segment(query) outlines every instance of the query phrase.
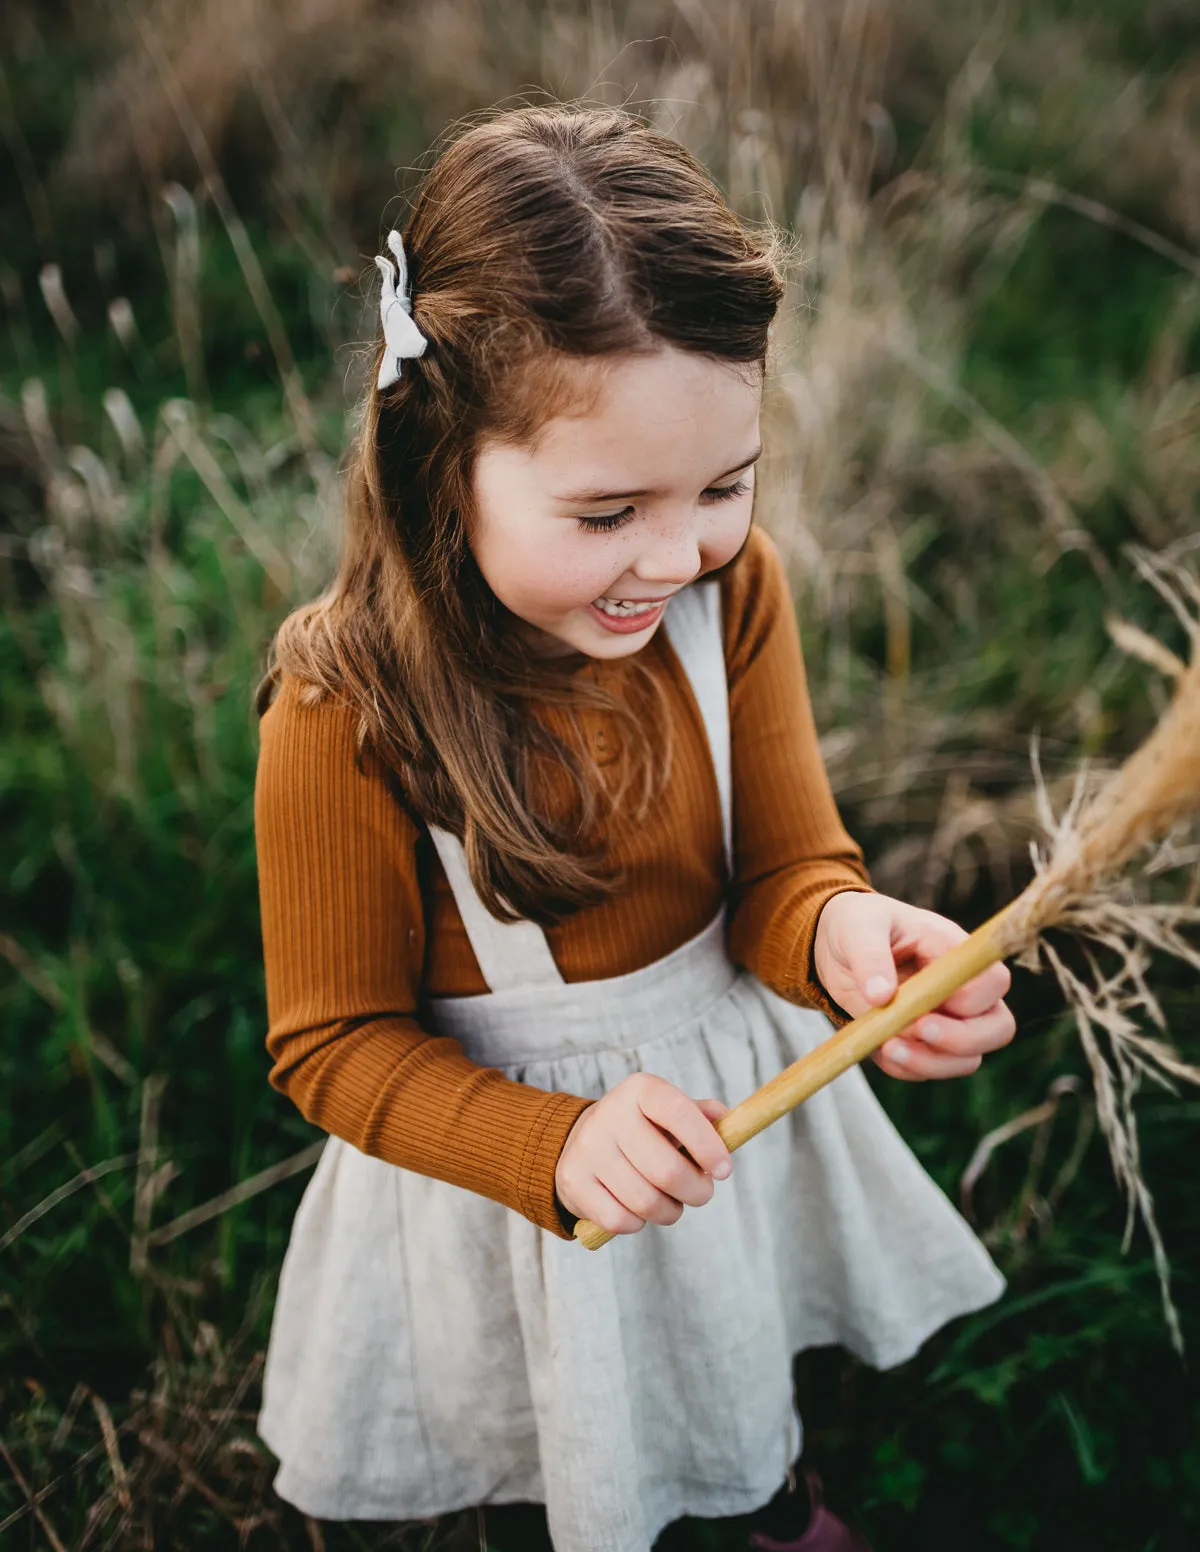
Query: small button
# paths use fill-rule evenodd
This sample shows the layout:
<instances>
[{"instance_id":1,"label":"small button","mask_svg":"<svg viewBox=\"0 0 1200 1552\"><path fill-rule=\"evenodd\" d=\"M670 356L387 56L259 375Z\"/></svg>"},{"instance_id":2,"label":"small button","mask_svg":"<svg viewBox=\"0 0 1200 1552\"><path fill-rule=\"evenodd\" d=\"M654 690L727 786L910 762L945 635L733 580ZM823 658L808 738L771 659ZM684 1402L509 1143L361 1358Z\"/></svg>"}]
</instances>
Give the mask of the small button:
<instances>
[{"instance_id":1,"label":"small button","mask_svg":"<svg viewBox=\"0 0 1200 1552\"><path fill-rule=\"evenodd\" d=\"M592 738L592 748L594 757L599 765L606 765L611 763L619 756L620 742L615 733L610 727L600 726L596 730Z\"/></svg>"}]
</instances>

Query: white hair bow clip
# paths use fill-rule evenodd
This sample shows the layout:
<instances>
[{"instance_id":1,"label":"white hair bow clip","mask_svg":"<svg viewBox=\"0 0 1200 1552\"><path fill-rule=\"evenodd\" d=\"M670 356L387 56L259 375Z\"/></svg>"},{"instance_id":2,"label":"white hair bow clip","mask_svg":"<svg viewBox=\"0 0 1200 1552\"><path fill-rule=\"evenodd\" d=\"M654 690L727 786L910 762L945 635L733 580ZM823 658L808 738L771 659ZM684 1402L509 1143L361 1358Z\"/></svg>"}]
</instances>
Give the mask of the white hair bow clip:
<instances>
[{"instance_id":1,"label":"white hair bow clip","mask_svg":"<svg viewBox=\"0 0 1200 1552\"><path fill-rule=\"evenodd\" d=\"M407 287L407 267L400 233L394 229L387 236L386 243L396 260L396 272L390 259L378 254L374 260L382 276L380 310L386 348L377 379L377 387L382 390L396 381L400 374L402 359L422 356L428 341L417 327L411 315L412 306Z\"/></svg>"}]
</instances>

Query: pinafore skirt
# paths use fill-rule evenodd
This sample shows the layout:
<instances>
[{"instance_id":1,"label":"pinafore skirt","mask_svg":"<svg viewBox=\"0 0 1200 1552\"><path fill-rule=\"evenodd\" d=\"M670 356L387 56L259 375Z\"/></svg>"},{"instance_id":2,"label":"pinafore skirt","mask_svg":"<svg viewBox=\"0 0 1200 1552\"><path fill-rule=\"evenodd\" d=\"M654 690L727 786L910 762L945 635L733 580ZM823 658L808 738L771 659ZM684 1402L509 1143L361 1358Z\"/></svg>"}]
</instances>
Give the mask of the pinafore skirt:
<instances>
[{"instance_id":1,"label":"pinafore skirt","mask_svg":"<svg viewBox=\"0 0 1200 1552\"><path fill-rule=\"evenodd\" d=\"M281 1274L258 1430L280 1461L276 1491L307 1514L328 1519L420 1519L481 1503L544 1502L556 1552L648 1552L662 1527L684 1514L714 1518L753 1511L774 1496L801 1445L789 1360L804 1348L838 1343L879 1369L903 1362L946 1321L996 1300L1005 1284L983 1247L901 1138L856 1068L747 1144L710 1203L666 1229L650 1225L592 1255L486 1198L371 1158L333 1137L301 1201ZM597 1098L639 1069L663 1077L689 1094L735 1104L832 1033L824 1014L788 1003L728 958L722 915L674 953L629 975L565 984L540 929L529 922L501 924L477 900L458 841L437 829L434 837L490 994L434 1001L432 1027L459 1040L471 1058L536 1087ZM716 583L676 594L664 623L694 692L713 752L728 851L731 822L728 708Z\"/></svg>"}]
</instances>

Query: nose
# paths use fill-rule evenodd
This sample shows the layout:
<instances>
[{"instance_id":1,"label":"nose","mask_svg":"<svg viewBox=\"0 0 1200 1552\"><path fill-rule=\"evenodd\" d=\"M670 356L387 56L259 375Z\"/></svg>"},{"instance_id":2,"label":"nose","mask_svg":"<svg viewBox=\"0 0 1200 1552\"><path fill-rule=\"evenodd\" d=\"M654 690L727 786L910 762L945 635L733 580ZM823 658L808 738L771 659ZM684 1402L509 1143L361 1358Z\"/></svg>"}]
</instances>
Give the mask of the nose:
<instances>
[{"instance_id":1,"label":"nose","mask_svg":"<svg viewBox=\"0 0 1200 1552\"><path fill-rule=\"evenodd\" d=\"M643 583L675 589L685 586L699 574L702 568L698 514L693 511L670 516L665 515L647 524L644 543L632 571Z\"/></svg>"}]
</instances>

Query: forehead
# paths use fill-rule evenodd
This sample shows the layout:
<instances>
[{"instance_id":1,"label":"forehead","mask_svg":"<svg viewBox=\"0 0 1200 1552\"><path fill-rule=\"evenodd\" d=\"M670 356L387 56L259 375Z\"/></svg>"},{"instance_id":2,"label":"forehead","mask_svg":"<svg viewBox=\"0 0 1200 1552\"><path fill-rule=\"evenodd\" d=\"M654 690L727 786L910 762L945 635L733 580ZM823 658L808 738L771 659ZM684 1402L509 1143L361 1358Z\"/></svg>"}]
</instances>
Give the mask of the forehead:
<instances>
[{"instance_id":1,"label":"forehead","mask_svg":"<svg viewBox=\"0 0 1200 1552\"><path fill-rule=\"evenodd\" d=\"M757 363L732 363L664 346L652 352L615 356L568 365L559 384L561 410L552 413L529 442L504 447L504 463L549 489L657 489L676 479L690 483L723 471L754 450L762 387L762 371Z\"/></svg>"}]
</instances>

